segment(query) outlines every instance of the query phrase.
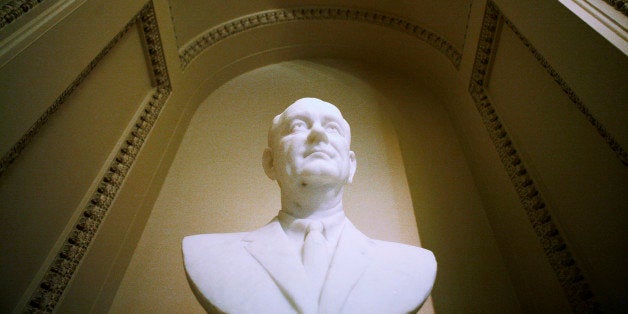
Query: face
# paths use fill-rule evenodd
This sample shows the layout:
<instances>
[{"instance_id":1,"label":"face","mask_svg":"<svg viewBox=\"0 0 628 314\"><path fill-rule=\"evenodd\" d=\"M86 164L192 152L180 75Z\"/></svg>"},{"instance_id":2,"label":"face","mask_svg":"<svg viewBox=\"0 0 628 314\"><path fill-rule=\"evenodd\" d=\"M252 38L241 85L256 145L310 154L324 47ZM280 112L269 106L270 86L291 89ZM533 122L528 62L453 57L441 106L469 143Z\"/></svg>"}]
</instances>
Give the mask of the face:
<instances>
[{"instance_id":1,"label":"face","mask_svg":"<svg viewBox=\"0 0 628 314\"><path fill-rule=\"evenodd\" d=\"M269 138L270 152L264 154L271 154L272 161L265 161L265 170L271 179L276 179L282 187L287 184L293 184L304 186L311 184L328 184L343 185L351 181L355 168L355 155L350 149L350 129L340 112L335 106L317 99L305 98L294 103L275 119Z\"/></svg>"}]
</instances>

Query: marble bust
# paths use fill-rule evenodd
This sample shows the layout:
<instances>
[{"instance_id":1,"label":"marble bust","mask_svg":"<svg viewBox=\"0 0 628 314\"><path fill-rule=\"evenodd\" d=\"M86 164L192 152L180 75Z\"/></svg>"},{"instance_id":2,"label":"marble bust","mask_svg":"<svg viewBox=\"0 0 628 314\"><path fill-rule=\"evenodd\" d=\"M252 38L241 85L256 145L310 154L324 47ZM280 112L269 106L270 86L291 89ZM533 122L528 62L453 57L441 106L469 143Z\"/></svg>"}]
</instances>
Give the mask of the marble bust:
<instances>
[{"instance_id":1,"label":"marble bust","mask_svg":"<svg viewBox=\"0 0 628 314\"><path fill-rule=\"evenodd\" d=\"M430 294L436 275L436 260L430 251L414 246L371 239L363 234L345 217L342 201L344 186L352 181L356 168L356 156L350 149L351 136L349 125L334 105L315 98L304 98L295 102L274 118L268 136L268 147L263 153L262 162L264 170L269 178L278 182L281 192L281 211L268 224L254 231L237 233L192 235L183 239L184 264L191 287L199 300L208 312L243 313L401 313L416 312Z\"/></svg>"}]
</instances>

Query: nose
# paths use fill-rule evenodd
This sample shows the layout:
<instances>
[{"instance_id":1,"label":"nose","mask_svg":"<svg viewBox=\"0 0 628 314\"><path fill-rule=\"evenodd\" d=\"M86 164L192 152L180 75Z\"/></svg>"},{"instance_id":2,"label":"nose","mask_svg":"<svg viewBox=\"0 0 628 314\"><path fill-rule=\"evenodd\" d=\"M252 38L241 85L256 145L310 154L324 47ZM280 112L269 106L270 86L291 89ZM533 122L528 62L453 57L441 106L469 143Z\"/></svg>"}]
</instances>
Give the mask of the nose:
<instances>
[{"instance_id":1,"label":"nose","mask_svg":"<svg viewBox=\"0 0 628 314\"><path fill-rule=\"evenodd\" d=\"M326 133L324 128L318 123L315 123L312 127L308 136L308 142L311 143L322 142L326 142L328 141L328 137Z\"/></svg>"}]
</instances>

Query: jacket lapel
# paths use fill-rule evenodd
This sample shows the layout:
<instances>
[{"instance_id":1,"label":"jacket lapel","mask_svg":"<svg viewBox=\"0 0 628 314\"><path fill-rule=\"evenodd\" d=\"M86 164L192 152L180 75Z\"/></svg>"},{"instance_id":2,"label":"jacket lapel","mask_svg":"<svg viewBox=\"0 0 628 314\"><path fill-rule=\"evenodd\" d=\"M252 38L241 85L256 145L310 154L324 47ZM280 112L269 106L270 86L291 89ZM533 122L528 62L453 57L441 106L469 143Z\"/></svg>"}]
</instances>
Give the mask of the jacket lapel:
<instances>
[{"instance_id":1,"label":"jacket lapel","mask_svg":"<svg viewBox=\"0 0 628 314\"><path fill-rule=\"evenodd\" d=\"M319 313L339 313L341 310L350 292L357 283L372 260L374 242L356 229L350 221L347 219L327 276L327 280L323 287L319 306L320 308Z\"/></svg>"},{"instance_id":2,"label":"jacket lapel","mask_svg":"<svg viewBox=\"0 0 628 314\"><path fill-rule=\"evenodd\" d=\"M317 300L313 299L313 294L304 269L298 258L291 248L288 239L276 218L265 226L250 233L243 240L249 243L244 246L247 250L268 272L280 288L289 298L291 302L298 312L303 313L307 313L316 312L317 306Z\"/></svg>"}]
</instances>

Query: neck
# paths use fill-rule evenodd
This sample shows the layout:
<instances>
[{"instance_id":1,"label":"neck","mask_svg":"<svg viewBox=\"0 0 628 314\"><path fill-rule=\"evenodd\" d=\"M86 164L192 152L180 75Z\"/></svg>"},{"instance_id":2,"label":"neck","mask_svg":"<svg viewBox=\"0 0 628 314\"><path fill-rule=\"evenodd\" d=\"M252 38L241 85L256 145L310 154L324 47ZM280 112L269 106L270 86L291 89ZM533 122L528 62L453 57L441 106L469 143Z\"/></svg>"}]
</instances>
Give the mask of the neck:
<instances>
[{"instance_id":1,"label":"neck","mask_svg":"<svg viewBox=\"0 0 628 314\"><path fill-rule=\"evenodd\" d=\"M339 212L343 211L342 197L343 193L343 187L309 186L299 186L292 191L286 191L282 188L282 210L297 218L320 219L330 216Z\"/></svg>"}]
</instances>

